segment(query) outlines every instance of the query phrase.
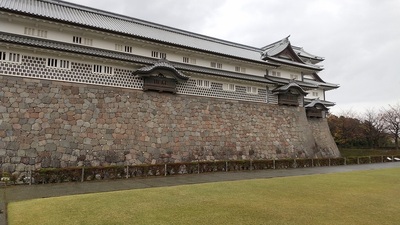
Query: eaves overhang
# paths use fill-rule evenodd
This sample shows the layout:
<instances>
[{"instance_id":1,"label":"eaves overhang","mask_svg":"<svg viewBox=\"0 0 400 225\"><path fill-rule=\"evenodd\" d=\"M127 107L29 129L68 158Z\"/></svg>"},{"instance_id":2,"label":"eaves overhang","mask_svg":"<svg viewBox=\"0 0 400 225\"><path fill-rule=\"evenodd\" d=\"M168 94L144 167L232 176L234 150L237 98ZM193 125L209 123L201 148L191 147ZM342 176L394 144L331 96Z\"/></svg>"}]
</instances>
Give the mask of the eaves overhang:
<instances>
[{"instance_id":1,"label":"eaves overhang","mask_svg":"<svg viewBox=\"0 0 400 225\"><path fill-rule=\"evenodd\" d=\"M329 110L325 105L324 102L322 102L319 98L315 98L317 99L314 99L309 103L306 105L305 104L305 108L316 108L321 109L326 111Z\"/></svg>"},{"instance_id":2,"label":"eaves overhang","mask_svg":"<svg viewBox=\"0 0 400 225\"><path fill-rule=\"evenodd\" d=\"M292 66L299 67L307 69L310 69L314 71L321 71L324 69L320 67L307 64L297 63L299 62L290 61L273 57L269 57L269 56L264 59L271 61L269 62L271 62L283 64Z\"/></svg>"},{"instance_id":3,"label":"eaves overhang","mask_svg":"<svg viewBox=\"0 0 400 225\"><path fill-rule=\"evenodd\" d=\"M284 85L288 84L293 80L284 78L271 76L265 75L266 79L270 80L277 83L277 84ZM314 84L307 83L303 81L301 81L295 80L296 83L303 88L309 89L318 88L318 86Z\"/></svg>"},{"instance_id":4,"label":"eaves overhang","mask_svg":"<svg viewBox=\"0 0 400 225\"><path fill-rule=\"evenodd\" d=\"M159 60L152 58L125 53L79 45L37 38L0 32L0 42L7 44L12 44L35 48L64 52L108 59L118 60L126 62L139 64L145 67L149 66L148 69L155 64ZM217 76L263 83L268 84L276 84L278 83L264 77L221 70L193 65L168 61L177 70L213 75Z\"/></svg>"},{"instance_id":5,"label":"eaves overhang","mask_svg":"<svg viewBox=\"0 0 400 225\"><path fill-rule=\"evenodd\" d=\"M176 69L168 60L164 59L160 59L160 60L153 64L154 65L145 66L133 72L133 75L139 75L137 76L143 77L152 76L153 73L157 72L162 73L167 72L175 79L180 82L185 81L189 79L189 76L187 76L181 72Z\"/></svg>"},{"instance_id":6,"label":"eaves overhang","mask_svg":"<svg viewBox=\"0 0 400 225\"><path fill-rule=\"evenodd\" d=\"M318 97L318 102L322 103L325 107L331 107L336 105L336 103L334 102L324 100L320 100ZM310 104L311 103L315 100L317 99L305 98L304 97L304 101L306 105Z\"/></svg>"},{"instance_id":7,"label":"eaves overhang","mask_svg":"<svg viewBox=\"0 0 400 225\"><path fill-rule=\"evenodd\" d=\"M306 96L308 94L300 85L295 82L297 81L291 80L288 84L278 87L273 90L272 91L273 94L285 94L289 92L290 92L291 89L295 89L296 90L301 94L304 96Z\"/></svg>"}]
</instances>

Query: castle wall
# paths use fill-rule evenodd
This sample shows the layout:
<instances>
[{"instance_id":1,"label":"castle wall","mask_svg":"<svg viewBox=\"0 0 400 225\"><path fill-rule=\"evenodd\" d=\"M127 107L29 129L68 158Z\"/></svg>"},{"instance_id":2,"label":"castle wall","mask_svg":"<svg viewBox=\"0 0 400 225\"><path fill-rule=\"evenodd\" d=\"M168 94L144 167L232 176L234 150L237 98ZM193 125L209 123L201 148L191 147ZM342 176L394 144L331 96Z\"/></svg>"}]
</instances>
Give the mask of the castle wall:
<instances>
[{"instance_id":1,"label":"castle wall","mask_svg":"<svg viewBox=\"0 0 400 225\"><path fill-rule=\"evenodd\" d=\"M318 157L323 157L327 158L333 156L331 155L339 156L340 154L339 150L332 136L329 128L328 123L326 118L309 118L308 121L310 127L315 140L315 149L314 154Z\"/></svg>"},{"instance_id":2,"label":"castle wall","mask_svg":"<svg viewBox=\"0 0 400 225\"><path fill-rule=\"evenodd\" d=\"M14 171L53 167L91 166L148 164L205 160L268 159L275 158L336 157L340 155L327 127L327 120L308 121L303 107L289 107L262 103L154 92L144 92L140 90L127 89L7 76L0 76L0 162L3 170Z\"/></svg>"}]
</instances>

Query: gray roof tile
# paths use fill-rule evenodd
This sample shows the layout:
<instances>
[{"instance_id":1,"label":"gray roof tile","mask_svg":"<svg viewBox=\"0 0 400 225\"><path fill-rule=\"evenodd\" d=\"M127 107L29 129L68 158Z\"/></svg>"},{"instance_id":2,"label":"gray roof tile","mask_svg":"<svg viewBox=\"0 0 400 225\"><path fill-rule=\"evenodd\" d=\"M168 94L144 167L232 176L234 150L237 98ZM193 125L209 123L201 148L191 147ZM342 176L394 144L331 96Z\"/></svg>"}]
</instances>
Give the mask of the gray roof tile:
<instances>
[{"instance_id":1,"label":"gray roof tile","mask_svg":"<svg viewBox=\"0 0 400 225\"><path fill-rule=\"evenodd\" d=\"M154 65L158 60L156 59L139 56L125 53L112 51L66 43L42 39L31 37L12 34L0 32L0 42L4 42L31 46L50 49L62 51L65 51L95 56L100 57L105 57L120 60L149 65ZM256 82L261 82L267 84L276 84L277 82L272 81L263 77L255 76L209 68L186 64L174 62L169 62L173 67L180 70L200 73L212 75Z\"/></svg>"},{"instance_id":2,"label":"gray roof tile","mask_svg":"<svg viewBox=\"0 0 400 225\"><path fill-rule=\"evenodd\" d=\"M258 61L262 63L268 63L261 60L261 49L226 41L173 28L125 16L61 1L55 1L49 0L45 1L35 0L0 0L0 9L7 10L13 12L25 13L44 18L57 20L86 26L90 27L134 36L178 45L192 48L241 58L249 60Z\"/></svg>"}]
</instances>

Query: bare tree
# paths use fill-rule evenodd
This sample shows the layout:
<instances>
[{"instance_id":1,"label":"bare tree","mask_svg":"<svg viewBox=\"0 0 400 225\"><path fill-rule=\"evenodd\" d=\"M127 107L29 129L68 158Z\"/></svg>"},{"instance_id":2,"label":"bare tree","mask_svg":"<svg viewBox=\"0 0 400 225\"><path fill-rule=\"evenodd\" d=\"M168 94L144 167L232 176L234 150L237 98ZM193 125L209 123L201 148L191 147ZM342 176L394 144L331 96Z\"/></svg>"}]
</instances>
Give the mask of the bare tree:
<instances>
[{"instance_id":1,"label":"bare tree","mask_svg":"<svg viewBox=\"0 0 400 225\"><path fill-rule=\"evenodd\" d=\"M384 143L385 145L386 138L387 136L385 132L385 122L383 119L382 114L377 113L374 109L368 109L363 115L362 130L363 128L364 137L367 143L370 148L379 147L381 147Z\"/></svg>"},{"instance_id":2,"label":"bare tree","mask_svg":"<svg viewBox=\"0 0 400 225\"><path fill-rule=\"evenodd\" d=\"M389 108L384 110L382 114L382 119L384 120L385 124L385 128L387 132L391 135L394 140L396 150L399 150L399 145L400 125L400 103L397 103L397 104L393 106L389 105Z\"/></svg>"}]
</instances>

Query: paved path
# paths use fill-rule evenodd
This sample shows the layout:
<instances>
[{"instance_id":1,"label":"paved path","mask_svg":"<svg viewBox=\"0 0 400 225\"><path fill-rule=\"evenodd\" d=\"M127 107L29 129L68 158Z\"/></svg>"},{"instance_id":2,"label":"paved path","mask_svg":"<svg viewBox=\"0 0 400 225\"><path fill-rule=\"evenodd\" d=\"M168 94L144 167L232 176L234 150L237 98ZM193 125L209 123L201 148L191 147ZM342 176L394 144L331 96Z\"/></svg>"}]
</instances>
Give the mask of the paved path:
<instances>
[{"instance_id":1,"label":"paved path","mask_svg":"<svg viewBox=\"0 0 400 225\"><path fill-rule=\"evenodd\" d=\"M383 163L356 165L324 167L300 168L293 169L263 170L232 172L223 172L183 175L170 176L166 177L156 177L100 181L68 183L37 185L25 185L2 187L0 199L0 209L5 211L5 204L9 202L19 201L38 198L43 198L67 195L81 194L113 191L135 189L183 185L196 184L213 182L255 179L295 176L344 172L390 168L400 168L400 162L392 162L390 163ZM0 225L6 224L6 213L0 214Z\"/></svg>"}]
</instances>

